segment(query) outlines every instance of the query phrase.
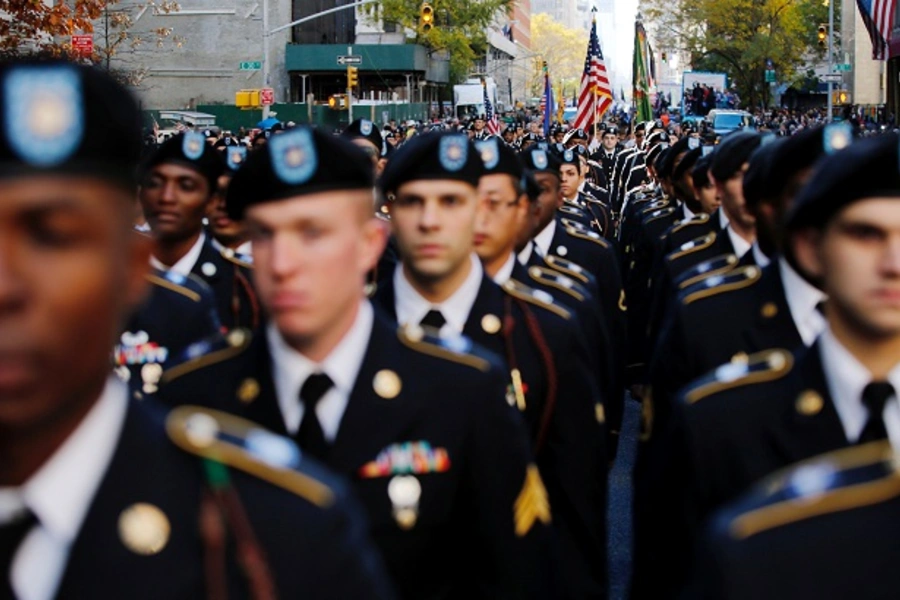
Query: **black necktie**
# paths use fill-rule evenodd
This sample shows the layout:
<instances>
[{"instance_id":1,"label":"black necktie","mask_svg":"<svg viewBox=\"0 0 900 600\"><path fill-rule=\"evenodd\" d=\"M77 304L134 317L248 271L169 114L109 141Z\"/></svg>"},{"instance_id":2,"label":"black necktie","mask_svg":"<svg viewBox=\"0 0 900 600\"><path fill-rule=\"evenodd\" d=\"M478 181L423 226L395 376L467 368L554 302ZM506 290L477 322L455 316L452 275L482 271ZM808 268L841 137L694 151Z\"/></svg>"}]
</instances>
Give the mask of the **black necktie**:
<instances>
[{"instance_id":1,"label":"black necktie","mask_svg":"<svg viewBox=\"0 0 900 600\"><path fill-rule=\"evenodd\" d=\"M14 556L24 538L37 522L36 516L29 511L10 523L0 525L0 600L15 600L11 580L11 567Z\"/></svg>"},{"instance_id":2,"label":"black necktie","mask_svg":"<svg viewBox=\"0 0 900 600\"><path fill-rule=\"evenodd\" d=\"M329 447L324 435L320 422L316 413L316 407L318 403L325 394L333 385L332 380L325 373L314 373L307 378L300 391L300 400L304 407L304 413L296 437L296 441L303 451L321 460L325 458Z\"/></svg>"},{"instance_id":3,"label":"black necktie","mask_svg":"<svg viewBox=\"0 0 900 600\"><path fill-rule=\"evenodd\" d=\"M887 439L887 433L883 417L883 411L887 400L894 395L894 388L889 382L870 382L863 390L862 401L868 410L869 417L859 439L859 444Z\"/></svg>"},{"instance_id":4,"label":"black necktie","mask_svg":"<svg viewBox=\"0 0 900 600\"><path fill-rule=\"evenodd\" d=\"M427 326L439 330L446 324L446 320L440 311L432 309L428 311L420 322L420 326Z\"/></svg>"},{"instance_id":5,"label":"black necktie","mask_svg":"<svg viewBox=\"0 0 900 600\"><path fill-rule=\"evenodd\" d=\"M826 314L825 309L827 300L822 300L816 304L815 308L818 313L824 317Z\"/></svg>"}]
</instances>

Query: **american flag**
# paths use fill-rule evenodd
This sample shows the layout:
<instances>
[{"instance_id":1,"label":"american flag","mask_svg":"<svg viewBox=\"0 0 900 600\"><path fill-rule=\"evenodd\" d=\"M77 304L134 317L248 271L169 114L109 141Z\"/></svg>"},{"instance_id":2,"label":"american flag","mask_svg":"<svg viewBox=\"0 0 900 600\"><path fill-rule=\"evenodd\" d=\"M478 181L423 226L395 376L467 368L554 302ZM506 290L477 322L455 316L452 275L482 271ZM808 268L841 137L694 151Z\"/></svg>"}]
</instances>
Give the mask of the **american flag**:
<instances>
[{"instance_id":1,"label":"american flag","mask_svg":"<svg viewBox=\"0 0 900 600\"><path fill-rule=\"evenodd\" d=\"M897 0L857 0L857 4L873 45L873 60L886 60L887 48L893 26L894 14Z\"/></svg>"},{"instance_id":2,"label":"american flag","mask_svg":"<svg viewBox=\"0 0 900 600\"><path fill-rule=\"evenodd\" d=\"M580 89L575 120L573 127L588 130L594 123L595 118L599 121L610 107L613 100L613 94L597 35L596 24L596 18L594 18L592 24Z\"/></svg>"},{"instance_id":3,"label":"american flag","mask_svg":"<svg viewBox=\"0 0 900 600\"><path fill-rule=\"evenodd\" d=\"M482 82L483 90L483 96L485 108L485 123L489 134L494 135L500 135L500 127L499 122L489 97L486 83Z\"/></svg>"}]
</instances>

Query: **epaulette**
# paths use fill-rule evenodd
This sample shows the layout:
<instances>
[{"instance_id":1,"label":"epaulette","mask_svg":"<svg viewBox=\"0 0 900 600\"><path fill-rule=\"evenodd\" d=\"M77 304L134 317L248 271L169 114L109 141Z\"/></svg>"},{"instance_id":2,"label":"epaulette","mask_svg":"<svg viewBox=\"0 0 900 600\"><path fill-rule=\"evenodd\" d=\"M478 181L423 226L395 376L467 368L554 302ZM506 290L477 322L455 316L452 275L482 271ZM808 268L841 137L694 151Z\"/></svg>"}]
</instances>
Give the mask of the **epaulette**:
<instances>
[{"instance_id":1,"label":"epaulette","mask_svg":"<svg viewBox=\"0 0 900 600\"><path fill-rule=\"evenodd\" d=\"M416 325L409 325L398 328L397 334L400 341L406 346L421 353L471 367L483 372L489 372L492 362L486 357L481 355L480 351L470 339L461 335L449 337L443 337L429 333L427 329ZM495 316L496 321L491 322L492 333L499 331L502 326L500 318Z\"/></svg>"},{"instance_id":2,"label":"epaulette","mask_svg":"<svg viewBox=\"0 0 900 600\"><path fill-rule=\"evenodd\" d=\"M695 382L687 389L684 395L684 399L687 404L693 404L712 395L726 390L753 384L777 380L784 376L791 370L794 361L791 353L782 349L772 349L749 355L743 360L730 362L720 366Z\"/></svg>"},{"instance_id":3,"label":"epaulette","mask_svg":"<svg viewBox=\"0 0 900 600\"><path fill-rule=\"evenodd\" d=\"M147 281L152 284L172 291L186 297L195 302L200 302L201 298L199 293L184 286L183 283L177 283L170 278L171 272L165 271L159 271L154 273L149 273L145 276ZM187 282L183 275L173 274L181 278L182 282Z\"/></svg>"},{"instance_id":4,"label":"epaulette","mask_svg":"<svg viewBox=\"0 0 900 600\"><path fill-rule=\"evenodd\" d=\"M709 276L701 279L696 283L685 288L679 293L679 300L684 305L688 305L696 301L728 292L745 288L757 282L761 275L761 269L756 266L750 265L732 269L723 274Z\"/></svg>"},{"instance_id":5,"label":"epaulette","mask_svg":"<svg viewBox=\"0 0 900 600\"><path fill-rule=\"evenodd\" d=\"M243 329L234 329L224 336L218 335L194 343L187 347L181 354L182 361L164 371L160 379L161 383L167 383L177 378L201 368L218 363L238 355L249 347L252 337L251 331Z\"/></svg>"},{"instance_id":6,"label":"epaulette","mask_svg":"<svg viewBox=\"0 0 900 600\"><path fill-rule=\"evenodd\" d=\"M584 231L590 231L585 225L578 221L575 221L567 218L561 217L559 220L560 224L565 228L573 228L578 229Z\"/></svg>"},{"instance_id":7,"label":"epaulette","mask_svg":"<svg viewBox=\"0 0 900 600\"><path fill-rule=\"evenodd\" d=\"M573 205L563 205L557 209L560 213L576 216L583 217L588 216L580 208Z\"/></svg>"},{"instance_id":8,"label":"epaulette","mask_svg":"<svg viewBox=\"0 0 900 600\"><path fill-rule=\"evenodd\" d=\"M738 264L739 260L735 254L727 254L712 258L695 265L681 273L675 278L674 282L678 289L682 290L710 276L723 274L731 270Z\"/></svg>"},{"instance_id":9,"label":"epaulette","mask_svg":"<svg viewBox=\"0 0 900 600\"><path fill-rule=\"evenodd\" d=\"M230 248L225 248L220 251L223 258L233 263L245 268L250 269L254 268L252 256L238 253Z\"/></svg>"},{"instance_id":10,"label":"epaulette","mask_svg":"<svg viewBox=\"0 0 900 600\"><path fill-rule=\"evenodd\" d=\"M666 206L668 207L660 208L648 214L642 218L642 224L647 224L659 219L667 217L671 215L676 211L676 207Z\"/></svg>"},{"instance_id":11,"label":"epaulette","mask_svg":"<svg viewBox=\"0 0 900 600\"><path fill-rule=\"evenodd\" d=\"M568 294L580 302L584 301L589 296L589 292L580 284L571 278L555 270L538 266L532 266L528 268L528 273L531 278L540 284L558 289Z\"/></svg>"},{"instance_id":12,"label":"epaulette","mask_svg":"<svg viewBox=\"0 0 900 600\"><path fill-rule=\"evenodd\" d=\"M707 235L695 238L683 244L676 250L666 255L666 260L670 262L690 254L707 248L713 245L718 237L716 231L710 231Z\"/></svg>"},{"instance_id":13,"label":"epaulette","mask_svg":"<svg viewBox=\"0 0 900 600\"><path fill-rule=\"evenodd\" d=\"M893 499L900 495L900 476L897 460L888 441L884 440L831 452L796 464L765 479L754 487L755 494L733 515L729 515L727 526L729 536L739 541L758 534L812 518L873 505Z\"/></svg>"},{"instance_id":14,"label":"epaulette","mask_svg":"<svg viewBox=\"0 0 900 600\"><path fill-rule=\"evenodd\" d=\"M253 423L225 413L192 406L180 406L170 412L166 420L166 430L173 443L183 450L211 462L214 466L206 471L216 473L215 463L238 469L293 493L321 508L327 508L334 503L334 491L325 483L303 470L300 450L292 440L272 433ZM223 477L227 477L227 473L217 473Z\"/></svg>"},{"instance_id":15,"label":"epaulette","mask_svg":"<svg viewBox=\"0 0 900 600\"><path fill-rule=\"evenodd\" d=\"M570 236L591 241L605 248L610 248L609 242L604 239L601 235L593 231L581 228L566 227L565 230Z\"/></svg>"},{"instance_id":16,"label":"epaulette","mask_svg":"<svg viewBox=\"0 0 900 600\"><path fill-rule=\"evenodd\" d=\"M555 270L562 272L562 273L585 283L590 283L593 277L585 268L578 264L567 259L554 255L548 255L544 257L545 263Z\"/></svg>"},{"instance_id":17,"label":"epaulette","mask_svg":"<svg viewBox=\"0 0 900 600\"><path fill-rule=\"evenodd\" d=\"M709 220L709 215L705 213L699 213L687 219L684 219L673 225L668 231L663 234L663 237L668 237L688 227L707 223Z\"/></svg>"},{"instance_id":18,"label":"epaulette","mask_svg":"<svg viewBox=\"0 0 900 600\"><path fill-rule=\"evenodd\" d=\"M569 310L559 305L549 293L542 290L532 288L514 279L509 279L501 286L505 292L514 297L545 309L565 319L570 319L571 316Z\"/></svg>"},{"instance_id":19,"label":"epaulette","mask_svg":"<svg viewBox=\"0 0 900 600\"><path fill-rule=\"evenodd\" d=\"M659 209L661 209L669 205L669 201L666 199L661 199L652 202L649 206L641 207L642 215L645 215Z\"/></svg>"}]
</instances>

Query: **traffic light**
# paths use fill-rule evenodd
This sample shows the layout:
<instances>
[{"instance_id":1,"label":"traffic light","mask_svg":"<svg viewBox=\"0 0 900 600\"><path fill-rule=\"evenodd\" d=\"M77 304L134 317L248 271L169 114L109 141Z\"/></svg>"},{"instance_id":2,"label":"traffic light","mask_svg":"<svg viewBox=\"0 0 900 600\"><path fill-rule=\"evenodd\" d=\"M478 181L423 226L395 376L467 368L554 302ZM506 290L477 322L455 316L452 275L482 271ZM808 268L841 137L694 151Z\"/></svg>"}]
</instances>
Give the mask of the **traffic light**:
<instances>
[{"instance_id":1,"label":"traffic light","mask_svg":"<svg viewBox=\"0 0 900 600\"><path fill-rule=\"evenodd\" d=\"M661 54L661 58L663 63L667 62L667 52L662 52Z\"/></svg>"},{"instance_id":2,"label":"traffic light","mask_svg":"<svg viewBox=\"0 0 900 600\"><path fill-rule=\"evenodd\" d=\"M242 108L256 108L260 106L260 91L257 89L244 89L236 92L235 99L235 106Z\"/></svg>"},{"instance_id":3,"label":"traffic light","mask_svg":"<svg viewBox=\"0 0 900 600\"><path fill-rule=\"evenodd\" d=\"M423 2L420 8L419 30L423 33L427 33L434 27L434 10L430 3L427 2Z\"/></svg>"},{"instance_id":4,"label":"traffic light","mask_svg":"<svg viewBox=\"0 0 900 600\"><path fill-rule=\"evenodd\" d=\"M833 105L837 106L841 106L846 105L850 103L850 95L848 91L844 89L837 90L832 90L832 101Z\"/></svg>"},{"instance_id":5,"label":"traffic light","mask_svg":"<svg viewBox=\"0 0 900 600\"><path fill-rule=\"evenodd\" d=\"M355 88L358 84L358 67L348 66L347 69L347 88Z\"/></svg>"},{"instance_id":6,"label":"traffic light","mask_svg":"<svg viewBox=\"0 0 900 600\"><path fill-rule=\"evenodd\" d=\"M828 27L824 24L820 24L818 28L817 38L819 47L824 47L827 45Z\"/></svg>"},{"instance_id":7,"label":"traffic light","mask_svg":"<svg viewBox=\"0 0 900 600\"><path fill-rule=\"evenodd\" d=\"M328 105L330 109L335 110L346 110L347 106L346 100L347 98L346 94L334 94L329 97L328 101Z\"/></svg>"}]
</instances>

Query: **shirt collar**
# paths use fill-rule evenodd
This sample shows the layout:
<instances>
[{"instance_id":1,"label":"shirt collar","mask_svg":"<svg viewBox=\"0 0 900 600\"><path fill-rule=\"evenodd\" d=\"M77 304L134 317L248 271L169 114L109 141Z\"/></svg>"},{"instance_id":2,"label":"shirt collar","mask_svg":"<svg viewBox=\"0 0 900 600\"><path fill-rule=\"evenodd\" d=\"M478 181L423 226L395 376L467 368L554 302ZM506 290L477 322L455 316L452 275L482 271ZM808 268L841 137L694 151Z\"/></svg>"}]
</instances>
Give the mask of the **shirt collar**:
<instances>
[{"instance_id":1,"label":"shirt collar","mask_svg":"<svg viewBox=\"0 0 900 600\"><path fill-rule=\"evenodd\" d=\"M308 377L315 372L321 372L327 374L342 397L349 398L354 386L368 347L374 320L374 312L369 300L361 301L354 323L349 330L326 358L319 363L314 362L288 345L274 324L270 322L267 326L266 332L273 368L273 377L279 404L289 432L299 427L299 392ZM291 417L296 412L296 418Z\"/></svg>"},{"instance_id":2,"label":"shirt collar","mask_svg":"<svg viewBox=\"0 0 900 600\"><path fill-rule=\"evenodd\" d=\"M518 253L518 259L521 264L526 265L530 259L535 247L533 241L529 240L526 244L524 248Z\"/></svg>"},{"instance_id":3,"label":"shirt collar","mask_svg":"<svg viewBox=\"0 0 900 600\"><path fill-rule=\"evenodd\" d=\"M812 285L800 276L782 256L778 261L778 266L784 288L786 300L793 320L803 341L806 346L811 346L816 338L826 327L826 321L824 317L817 309L818 304L828 298L821 290Z\"/></svg>"},{"instance_id":4,"label":"shirt collar","mask_svg":"<svg viewBox=\"0 0 900 600\"><path fill-rule=\"evenodd\" d=\"M511 252L503 266L498 270L497 274L493 277L493 281L499 285L501 285L510 279L515 264L516 254Z\"/></svg>"},{"instance_id":5,"label":"shirt collar","mask_svg":"<svg viewBox=\"0 0 900 600\"><path fill-rule=\"evenodd\" d=\"M534 242L542 256L547 256L549 252L555 233L557 224L555 218L550 220L550 222L543 230L534 237Z\"/></svg>"},{"instance_id":6,"label":"shirt collar","mask_svg":"<svg viewBox=\"0 0 900 600\"><path fill-rule=\"evenodd\" d=\"M123 428L128 406L128 394L126 386L117 379L109 378L100 397L76 428L56 451L21 488L0 488L0 498L6 498L0 505L10 506L9 498L17 496L22 503L35 514L41 526L54 538L67 545L73 543L113 456ZM14 516L0 514L0 523Z\"/></svg>"},{"instance_id":7,"label":"shirt collar","mask_svg":"<svg viewBox=\"0 0 900 600\"><path fill-rule=\"evenodd\" d=\"M395 269L393 279L395 294L395 306L398 322L402 325L417 325L431 309L439 310L446 321L446 325L441 329L443 334L449 330L457 334L461 334L479 291L483 274L483 267L474 252L470 257L471 268L467 278L452 295L440 304L433 304L420 295L407 279L400 263Z\"/></svg>"},{"instance_id":8,"label":"shirt collar","mask_svg":"<svg viewBox=\"0 0 900 600\"><path fill-rule=\"evenodd\" d=\"M827 326L819 339L820 355L827 385L848 441L854 442L858 440L869 417L868 411L862 403L862 394L864 389L872 380L872 375L837 339ZM896 390L900 390L900 362L888 373L888 380Z\"/></svg>"},{"instance_id":9,"label":"shirt collar","mask_svg":"<svg viewBox=\"0 0 900 600\"><path fill-rule=\"evenodd\" d=\"M720 229L724 230L728 226L730 222L723 208L720 206L716 212L718 213Z\"/></svg>"},{"instance_id":10,"label":"shirt collar","mask_svg":"<svg viewBox=\"0 0 900 600\"><path fill-rule=\"evenodd\" d=\"M686 202L681 204L683 210L684 216L684 220L688 220L692 219L695 215L695 214L697 214L690 210Z\"/></svg>"},{"instance_id":11,"label":"shirt collar","mask_svg":"<svg viewBox=\"0 0 900 600\"><path fill-rule=\"evenodd\" d=\"M173 265L169 266L164 265L154 256L150 256L150 262L152 266L158 269L171 271L186 276L190 274L199 257L206 238L205 232L201 231L196 242L186 254Z\"/></svg>"},{"instance_id":12,"label":"shirt collar","mask_svg":"<svg viewBox=\"0 0 900 600\"><path fill-rule=\"evenodd\" d=\"M771 262L770 258L764 253L759 246L758 242L754 242L751 247L755 264L761 268L767 267Z\"/></svg>"},{"instance_id":13,"label":"shirt collar","mask_svg":"<svg viewBox=\"0 0 900 600\"><path fill-rule=\"evenodd\" d=\"M751 243L744 240L741 236L734 232L732 228L728 227L726 230L735 252L735 255L739 258L743 257L751 248Z\"/></svg>"}]
</instances>

